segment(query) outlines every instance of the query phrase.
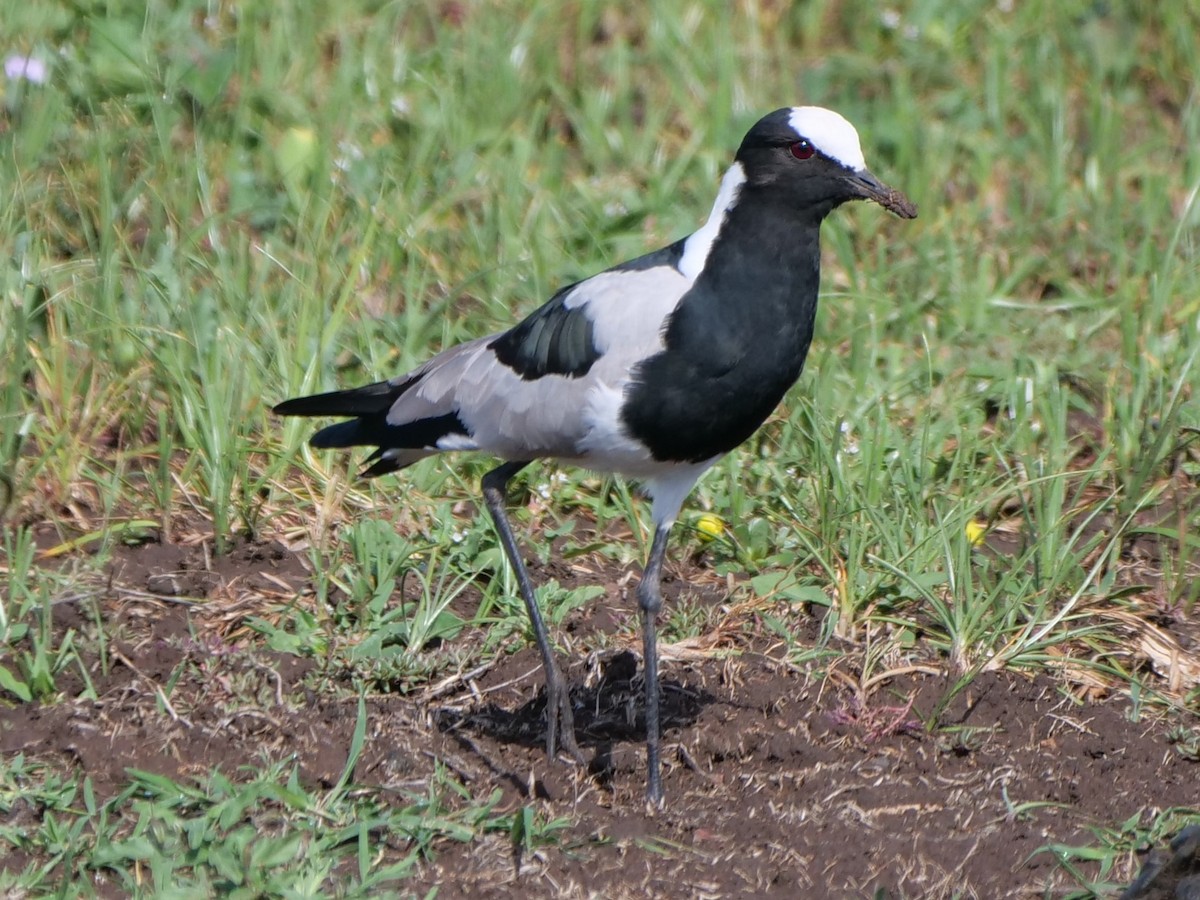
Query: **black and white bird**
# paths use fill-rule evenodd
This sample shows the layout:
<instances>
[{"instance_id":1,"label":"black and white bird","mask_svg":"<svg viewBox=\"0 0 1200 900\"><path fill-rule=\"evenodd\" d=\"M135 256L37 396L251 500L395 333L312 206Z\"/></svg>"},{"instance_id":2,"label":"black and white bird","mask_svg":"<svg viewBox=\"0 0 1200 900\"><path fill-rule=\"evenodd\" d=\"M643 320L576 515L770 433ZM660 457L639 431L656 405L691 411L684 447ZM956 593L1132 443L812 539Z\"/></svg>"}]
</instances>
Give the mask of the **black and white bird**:
<instances>
[{"instance_id":1,"label":"black and white bird","mask_svg":"<svg viewBox=\"0 0 1200 900\"><path fill-rule=\"evenodd\" d=\"M547 699L547 751L553 759L559 746L581 762L566 683L558 667L528 574L504 508L508 481L534 460L546 458L638 479L652 499L653 541L637 594L643 621L648 801L661 805L659 694L655 628L661 604L660 580L669 531L697 478L756 431L799 377L811 339L818 299L821 221L847 200L873 200L903 219L916 217L916 209L903 194L881 183L866 167L857 131L844 117L821 107L779 108L751 127L723 178L710 216L698 231L668 246L561 289L538 309L509 330L450 347L409 373L360 388L287 400L273 409L280 415L352 417L317 431L310 441L314 448L376 447L363 477L391 473L434 453L481 450L504 461L482 478L482 491L526 604L544 668Z\"/></svg>"}]
</instances>

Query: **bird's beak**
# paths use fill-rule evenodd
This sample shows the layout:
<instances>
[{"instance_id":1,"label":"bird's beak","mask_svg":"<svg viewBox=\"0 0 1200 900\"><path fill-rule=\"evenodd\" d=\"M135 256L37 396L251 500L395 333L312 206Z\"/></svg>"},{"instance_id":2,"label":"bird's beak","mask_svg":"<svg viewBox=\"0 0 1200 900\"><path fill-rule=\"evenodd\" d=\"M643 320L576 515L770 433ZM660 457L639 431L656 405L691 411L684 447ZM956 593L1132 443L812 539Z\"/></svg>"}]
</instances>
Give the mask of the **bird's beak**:
<instances>
[{"instance_id":1,"label":"bird's beak","mask_svg":"<svg viewBox=\"0 0 1200 900\"><path fill-rule=\"evenodd\" d=\"M844 179L849 183L859 199L873 200L899 217L911 220L917 216L917 208L903 193L884 184L868 170L864 168L848 173Z\"/></svg>"}]
</instances>

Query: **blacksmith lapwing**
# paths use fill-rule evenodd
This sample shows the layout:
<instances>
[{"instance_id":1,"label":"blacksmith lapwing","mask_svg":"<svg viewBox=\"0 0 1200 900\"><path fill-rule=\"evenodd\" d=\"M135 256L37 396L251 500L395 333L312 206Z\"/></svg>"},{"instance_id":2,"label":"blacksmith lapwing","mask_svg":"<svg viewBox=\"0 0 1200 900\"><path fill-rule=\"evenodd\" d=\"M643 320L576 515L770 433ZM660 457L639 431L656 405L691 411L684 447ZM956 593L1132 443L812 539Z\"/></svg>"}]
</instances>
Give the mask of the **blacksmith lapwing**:
<instances>
[{"instance_id":1,"label":"blacksmith lapwing","mask_svg":"<svg viewBox=\"0 0 1200 900\"><path fill-rule=\"evenodd\" d=\"M580 762L568 690L553 653L525 565L505 512L506 487L512 476L536 459L548 458L640 480L652 499L653 541L637 594L642 615L649 801L661 805L659 694L655 628L661 604L660 580L668 535L684 500L702 473L749 437L765 420L800 374L812 336L818 297L821 220L847 200L871 199L903 219L916 217L916 209L903 194L884 185L866 167L856 129L841 115L817 106L772 111L749 130L722 181L709 218L698 231L663 248L566 287L511 329L448 348L409 373L364 387L287 400L274 408L281 415L354 417L316 432L310 443L315 448L375 446L365 478L390 473L442 451L481 450L504 461L482 478L482 491L527 607L547 680L547 753L553 758L559 745Z\"/></svg>"}]
</instances>

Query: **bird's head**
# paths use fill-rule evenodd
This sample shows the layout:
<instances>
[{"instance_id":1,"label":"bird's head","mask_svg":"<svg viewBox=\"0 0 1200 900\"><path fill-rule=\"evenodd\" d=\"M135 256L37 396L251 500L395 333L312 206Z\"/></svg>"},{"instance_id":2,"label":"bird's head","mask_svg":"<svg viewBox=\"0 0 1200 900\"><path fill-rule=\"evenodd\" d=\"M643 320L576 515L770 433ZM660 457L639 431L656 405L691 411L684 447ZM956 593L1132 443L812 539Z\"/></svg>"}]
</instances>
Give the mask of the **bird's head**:
<instances>
[{"instance_id":1,"label":"bird's head","mask_svg":"<svg viewBox=\"0 0 1200 900\"><path fill-rule=\"evenodd\" d=\"M867 169L856 129L838 113L820 107L806 106L779 109L758 121L745 136L736 158L748 187L769 187L800 207L828 210L846 201L863 199L875 201L899 217L910 219L917 216L916 206L902 193L884 184Z\"/></svg>"}]
</instances>

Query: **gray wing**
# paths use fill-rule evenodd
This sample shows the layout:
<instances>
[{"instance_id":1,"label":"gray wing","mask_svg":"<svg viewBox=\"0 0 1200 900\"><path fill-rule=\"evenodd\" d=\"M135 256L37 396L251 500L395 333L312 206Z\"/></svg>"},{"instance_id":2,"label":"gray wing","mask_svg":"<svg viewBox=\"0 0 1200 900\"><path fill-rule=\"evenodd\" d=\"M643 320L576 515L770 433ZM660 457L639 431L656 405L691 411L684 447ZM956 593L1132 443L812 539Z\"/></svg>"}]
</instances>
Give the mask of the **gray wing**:
<instances>
[{"instance_id":1,"label":"gray wing","mask_svg":"<svg viewBox=\"0 0 1200 900\"><path fill-rule=\"evenodd\" d=\"M660 256L675 251L669 248L567 287L511 330L450 347L410 373L374 385L285 401L274 409L284 415L339 415L356 417L320 430L310 441L316 447L377 446L366 476L392 471L438 451L481 450L509 460L549 457L580 459L597 468L637 471L637 464L648 460L647 450L628 436L620 420L620 408L635 365L663 349L663 324L692 283L671 264L651 264Z\"/></svg>"},{"instance_id":2,"label":"gray wing","mask_svg":"<svg viewBox=\"0 0 1200 900\"><path fill-rule=\"evenodd\" d=\"M621 429L616 414L634 365L662 349L662 325L691 283L672 266L633 270L613 269L566 289L510 331L450 348L413 373L420 379L389 408L386 421L395 427L418 419L455 414L467 433L439 443L438 449L482 449L507 459L550 457L580 458L597 446L596 439Z\"/></svg>"}]
</instances>

